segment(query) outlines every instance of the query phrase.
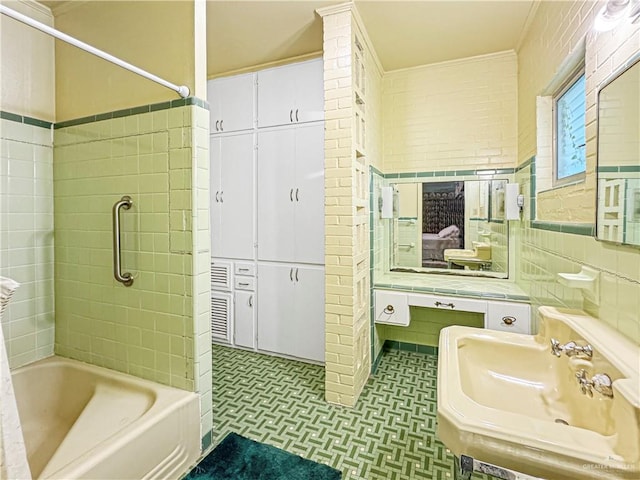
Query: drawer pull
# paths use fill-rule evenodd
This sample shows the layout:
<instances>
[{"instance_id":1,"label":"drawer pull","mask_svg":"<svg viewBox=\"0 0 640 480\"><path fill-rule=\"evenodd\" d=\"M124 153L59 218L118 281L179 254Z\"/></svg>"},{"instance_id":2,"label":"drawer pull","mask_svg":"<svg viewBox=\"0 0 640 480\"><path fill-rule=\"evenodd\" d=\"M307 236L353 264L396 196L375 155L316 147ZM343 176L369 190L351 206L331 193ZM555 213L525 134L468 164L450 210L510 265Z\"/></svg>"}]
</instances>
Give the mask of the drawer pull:
<instances>
[{"instance_id":1,"label":"drawer pull","mask_svg":"<svg viewBox=\"0 0 640 480\"><path fill-rule=\"evenodd\" d=\"M514 324L516 322L516 318L512 316L504 316L506 317L502 317L502 320L503 324L510 326Z\"/></svg>"},{"instance_id":2,"label":"drawer pull","mask_svg":"<svg viewBox=\"0 0 640 480\"><path fill-rule=\"evenodd\" d=\"M249 286L249 283L239 282L238 285L241 286Z\"/></svg>"},{"instance_id":3,"label":"drawer pull","mask_svg":"<svg viewBox=\"0 0 640 480\"><path fill-rule=\"evenodd\" d=\"M438 301L436 301L435 304L436 307L449 307L453 309L455 308L455 305L452 303L445 303Z\"/></svg>"},{"instance_id":4,"label":"drawer pull","mask_svg":"<svg viewBox=\"0 0 640 480\"><path fill-rule=\"evenodd\" d=\"M391 314L395 313L394 306L389 304L384 308L383 313L387 314Z\"/></svg>"},{"instance_id":5,"label":"drawer pull","mask_svg":"<svg viewBox=\"0 0 640 480\"><path fill-rule=\"evenodd\" d=\"M238 271L241 272L247 272L250 270L247 268L238 268Z\"/></svg>"}]
</instances>

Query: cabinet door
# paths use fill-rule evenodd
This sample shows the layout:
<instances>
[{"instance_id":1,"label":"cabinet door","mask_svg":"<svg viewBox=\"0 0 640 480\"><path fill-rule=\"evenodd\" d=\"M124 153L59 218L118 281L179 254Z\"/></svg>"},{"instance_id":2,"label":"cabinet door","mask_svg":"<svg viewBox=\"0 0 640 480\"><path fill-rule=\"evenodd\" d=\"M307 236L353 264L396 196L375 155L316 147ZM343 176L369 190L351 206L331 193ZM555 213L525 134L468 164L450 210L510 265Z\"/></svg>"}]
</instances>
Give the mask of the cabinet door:
<instances>
[{"instance_id":1,"label":"cabinet door","mask_svg":"<svg viewBox=\"0 0 640 480\"><path fill-rule=\"evenodd\" d=\"M315 121L324 119L324 80L323 63L322 59L306 62L295 65L295 72L296 83L295 90L295 108L298 114L293 116L300 123Z\"/></svg>"},{"instance_id":2,"label":"cabinet door","mask_svg":"<svg viewBox=\"0 0 640 480\"><path fill-rule=\"evenodd\" d=\"M211 133L231 132L252 129L253 125L255 99L254 90L254 74L246 74L231 77L212 80L208 82L208 99L210 106L210 129Z\"/></svg>"},{"instance_id":3,"label":"cabinet door","mask_svg":"<svg viewBox=\"0 0 640 480\"><path fill-rule=\"evenodd\" d=\"M211 248L212 256L217 257L223 256L221 248L222 246L222 231L221 227L222 211L222 203L220 203L220 199L221 181L220 177L221 169L221 142L219 137L210 136L210 148L209 152L210 158L210 222Z\"/></svg>"},{"instance_id":4,"label":"cabinet door","mask_svg":"<svg viewBox=\"0 0 640 480\"><path fill-rule=\"evenodd\" d=\"M222 106L221 101L223 94L220 87L221 79L216 79L207 81L207 100L209 104L210 118L210 134L219 133L219 122L222 117Z\"/></svg>"},{"instance_id":5,"label":"cabinet door","mask_svg":"<svg viewBox=\"0 0 640 480\"><path fill-rule=\"evenodd\" d=\"M291 327L294 322L294 302L293 297L294 293L293 266L259 264L258 269L257 304L259 308L257 314L257 337L258 349L278 353L293 355L295 351L295 344L297 340Z\"/></svg>"},{"instance_id":6,"label":"cabinet door","mask_svg":"<svg viewBox=\"0 0 640 480\"><path fill-rule=\"evenodd\" d=\"M320 267L300 267L296 266L294 274L295 286L294 306L293 315L289 327L290 331L289 335L294 337L295 341L292 346L291 354L297 357L323 362L325 361L325 320L324 269Z\"/></svg>"},{"instance_id":7,"label":"cabinet door","mask_svg":"<svg viewBox=\"0 0 640 480\"><path fill-rule=\"evenodd\" d=\"M294 219L296 239L295 246L295 262L324 264L324 127L321 123L309 126L302 126L296 129L295 150L295 185L296 189L294 193L295 206Z\"/></svg>"},{"instance_id":8,"label":"cabinet door","mask_svg":"<svg viewBox=\"0 0 640 480\"><path fill-rule=\"evenodd\" d=\"M213 255L231 258L254 259L254 181L254 140L253 133L238 135L220 137L221 147L221 185L219 198L222 212L220 247L220 253Z\"/></svg>"},{"instance_id":9,"label":"cabinet door","mask_svg":"<svg viewBox=\"0 0 640 480\"><path fill-rule=\"evenodd\" d=\"M237 291L235 294L234 317L234 345L251 348L255 348L255 337L254 322L256 305L255 300L255 294L252 292Z\"/></svg>"},{"instance_id":10,"label":"cabinet door","mask_svg":"<svg viewBox=\"0 0 640 480\"><path fill-rule=\"evenodd\" d=\"M294 223L294 166L295 139L293 129L258 132L258 179L257 183L258 195L258 259L262 260L283 261L294 261L294 253L295 232Z\"/></svg>"},{"instance_id":11,"label":"cabinet door","mask_svg":"<svg viewBox=\"0 0 640 480\"><path fill-rule=\"evenodd\" d=\"M258 127L264 127L291 124L295 120L293 116L295 109L295 76L290 66L269 69L258 72L257 105Z\"/></svg>"}]
</instances>

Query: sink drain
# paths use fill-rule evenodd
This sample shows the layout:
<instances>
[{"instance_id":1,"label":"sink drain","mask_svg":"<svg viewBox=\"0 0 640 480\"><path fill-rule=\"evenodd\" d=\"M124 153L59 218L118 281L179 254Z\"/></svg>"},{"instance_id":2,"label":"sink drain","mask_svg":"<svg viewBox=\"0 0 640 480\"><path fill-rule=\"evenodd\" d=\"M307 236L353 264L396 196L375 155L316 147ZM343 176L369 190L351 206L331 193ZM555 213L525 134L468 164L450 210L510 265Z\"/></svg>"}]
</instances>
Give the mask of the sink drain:
<instances>
[{"instance_id":1,"label":"sink drain","mask_svg":"<svg viewBox=\"0 0 640 480\"><path fill-rule=\"evenodd\" d=\"M558 418L554 420L554 422L560 424L564 425L568 425L570 424L566 421L560 418Z\"/></svg>"}]
</instances>

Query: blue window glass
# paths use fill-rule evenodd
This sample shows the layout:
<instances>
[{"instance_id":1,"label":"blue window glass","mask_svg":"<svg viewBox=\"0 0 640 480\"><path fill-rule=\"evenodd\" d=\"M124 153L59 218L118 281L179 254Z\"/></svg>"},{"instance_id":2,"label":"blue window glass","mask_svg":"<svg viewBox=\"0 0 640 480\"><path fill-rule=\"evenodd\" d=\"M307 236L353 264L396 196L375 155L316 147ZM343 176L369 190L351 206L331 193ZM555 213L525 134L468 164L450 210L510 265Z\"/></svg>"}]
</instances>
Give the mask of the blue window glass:
<instances>
[{"instance_id":1,"label":"blue window glass","mask_svg":"<svg viewBox=\"0 0 640 480\"><path fill-rule=\"evenodd\" d=\"M586 142L585 123L586 108L585 75L583 74L567 89L556 99L556 180L561 181L577 175L582 174L586 171L586 157L585 146Z\"/></svg>"}]
</instances>

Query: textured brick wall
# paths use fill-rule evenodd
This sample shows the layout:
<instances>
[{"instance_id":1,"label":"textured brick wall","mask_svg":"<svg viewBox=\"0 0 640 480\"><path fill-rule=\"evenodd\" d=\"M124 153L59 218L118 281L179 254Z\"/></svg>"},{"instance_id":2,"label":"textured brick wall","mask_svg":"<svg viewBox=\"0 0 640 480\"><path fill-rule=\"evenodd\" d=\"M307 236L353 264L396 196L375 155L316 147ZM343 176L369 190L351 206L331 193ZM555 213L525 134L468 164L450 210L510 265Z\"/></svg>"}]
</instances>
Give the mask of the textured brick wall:
<instances>
[{"instance_id":1,"label":"textured brick wall","mask_svg":"<svg viewBox=\"0 0 640 480\"><path fill-rule=\"evenodd\" d=\"M383 125L384 147L383 172L388 172L514 167L516 160L517 132L517 63L514 51L495 54L412 68L385 73L383 81Z\"/></svg>"}]
</instances>

